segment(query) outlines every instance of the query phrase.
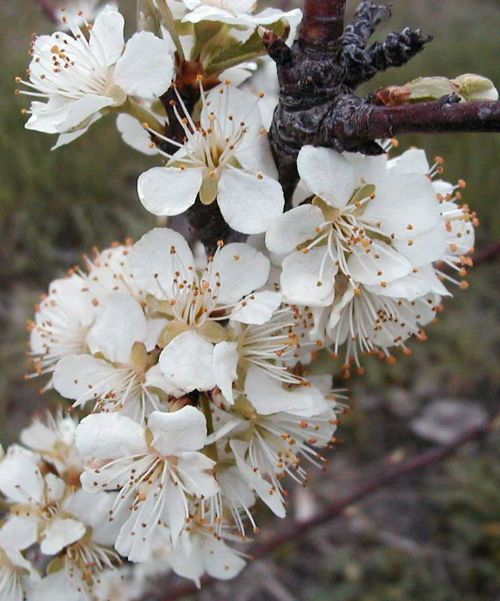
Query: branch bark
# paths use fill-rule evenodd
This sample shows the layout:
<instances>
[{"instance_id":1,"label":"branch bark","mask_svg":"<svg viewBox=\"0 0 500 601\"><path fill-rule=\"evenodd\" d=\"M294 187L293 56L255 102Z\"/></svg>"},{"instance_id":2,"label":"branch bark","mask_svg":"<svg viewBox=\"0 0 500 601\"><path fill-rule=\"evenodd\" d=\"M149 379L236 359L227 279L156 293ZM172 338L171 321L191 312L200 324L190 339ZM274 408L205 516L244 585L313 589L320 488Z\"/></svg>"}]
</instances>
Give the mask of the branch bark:
<instances>
[{"instance_id":1,"label":"branch bark","mask_svg":"<svg viewBox=\"0 0 500 601\"><path fill-rule=\"evenodd\" d=\"M500 132L500 102L457 103L457 97L451 96L436 102L392 107L378 107L370 96L363 98L353 93L359 84L370 79L378 72L393 66L400 66L417 54L431 38L408 27L399 33L391 33L384 42L378 42L367 48L366 44L378 25L391 14L387 7L363 0L353 20L342 35L345 1L327 0L305 0L304 18L299 37L288 53L276 52L276 40L270 47L270 54L277 65L280 93L279 103L275 111L269 137L288 205L297 182L296 159L302 145L328 146L337 150L375 154L383 152L376 140L404 133L489 132Z\"/></svg>"},{"instance_id":2,"label":"branch bark","mask_svg":"<svg viewBox=\"0 0 500 601\"><path fill-rule=\"evenodd\" d=\"M394 467L382 469L379 474L357 488L351 493L343 498L333 501L314 517L306 521L293 523L271 538L254 546L250 551L252 559L260 559L270 554L283 545L308 534L315 528L335 519L340 516L349 506L366 498L376 491L402 477L414 474L430 466L438 464L471 442L485 438L497 425L499 415L484 424L470 429L449 443L424 452L401 464ZM197 592L196 586L192 583L186 583L170 589L168 593L162 597L159 601L177 601ZM204 587L217 581L205 577L202 581Z\"/></svg>"},{"instance_id":3,"label":"branch bark","mask_svg":"<svg viewBox=\"0 0 500 601\"><path fill-rule=\"evenodd\" d=\"M299 36L302 46L327 48L339 47L339 41L343 33L344 25L344 17L346 0L305 0L303 15Z\"/></svg>"},{"instance_id":4,"label":"branch bark","mask_svg":"<svg viewBox=\"0 0 500 601\"><path fill-rule=\"evenodd\" d=\"M38 5L43 13L52 23L57 24L58 20L56 16L56 9L52 4L50 0L34 0Z\"/></svg>"}]
</instances>

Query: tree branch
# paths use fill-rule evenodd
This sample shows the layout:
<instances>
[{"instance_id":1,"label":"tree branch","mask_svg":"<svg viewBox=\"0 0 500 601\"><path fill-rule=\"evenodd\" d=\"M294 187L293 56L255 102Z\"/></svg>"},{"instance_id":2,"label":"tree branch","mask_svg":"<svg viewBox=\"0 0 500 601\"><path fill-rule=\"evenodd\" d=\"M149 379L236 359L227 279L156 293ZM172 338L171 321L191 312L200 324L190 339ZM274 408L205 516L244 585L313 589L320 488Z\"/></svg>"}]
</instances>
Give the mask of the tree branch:
<instances>
[{"instance_id":1,"label":"tree branch","mask_svg":"<svg viewBox=\"0 0 500 601\"><path fill-rule=\"evenodd\" d=\"M417 472L430 466L438 464L469 443L483 438L493 431L498 421L498 415L482 425L472 428L459 436L448 444L426 451L399 465L381 470L379 474L357 488L350 494L329 504L315 516L309 520L293 523L267 540L256 545L249 551L253 559L259 559L268 555L283 545L308 534L313 529L339 517L349 506L366 498L376 491L400 478ZM186 583L170 589L166 595L160 598L160 601L176 601L197 592L196 586L192 583ZM214 580L210 578L203 578L202 582L204 586L214 584Z\"/></svg>"},{"instance_id":2,"label":"tree branch","mask_svg":"<svg viewBox=\"0 0 500 601\"><path fill-rule=\"evenodd\" d=\"M302 46L335 48L339 47L339 43L344 30L344 17L346 0L305 0L304 6L303 17L299 35Z\"/></svg>"},{"instance_id":3,"label":"tree branch","mask_svg":"<svg viewBox=\"0 0 500 601\"><path fill-rule=\"evenodd\" d=\"M50 0L34 0L39 7L43 13L52 23L57 24L58 20L56 14L56 9L52 4Z\"/></svg>"},{"instance_id":4,"label":"tree branch","mask_svg":"<svg viewBox=\"0 0 500 601\"><path fill-rule=\"evenodd\" d=\"M392 107L374 105L372 97L364 98L355 95L353 91L358 84L371 78L379 71L392 66L402 65L423 48L430 38L408 28L399 33L393 33L383 42L374 44L366 50L366 43L378 24L389 15L388 9L366 0L360 6L351 25L347 26L344 36L340 38L346 1L324 0L305 0L304 18L298 39L287 53L276 52L276 44L268 43L271 56L276 61L280 88L280 96L269 134L271 144L288 207L298 178L295 159L303 145L326 146L337 150L376 154L383 152L376 140L404 133L489 132L500 132L500 102L457 103L458 97L451 96L435 102Z\"/></svg>"}]
</instances>

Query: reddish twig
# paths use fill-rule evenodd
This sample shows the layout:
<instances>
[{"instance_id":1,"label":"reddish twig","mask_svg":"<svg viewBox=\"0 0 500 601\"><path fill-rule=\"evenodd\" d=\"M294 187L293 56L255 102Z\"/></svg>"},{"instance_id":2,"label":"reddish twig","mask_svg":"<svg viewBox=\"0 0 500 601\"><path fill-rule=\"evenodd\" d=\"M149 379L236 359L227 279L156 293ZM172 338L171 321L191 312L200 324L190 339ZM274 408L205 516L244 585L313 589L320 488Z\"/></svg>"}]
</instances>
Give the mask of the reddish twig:
<instances>
[{"instance_id":1,"label":"reddish twig","mask_svg":"<svg viewBox=\"0 0 500 601\"><path fill-rule=\"evenodd\" d=\"M58 20L56 14L56 9L52 4L50 0L34 0L38 5L43 13L52 23L57 24Z\"/></svg>"},{"instance_id":2,"label":"reddish twig","mask_svg":"<svg viewBox=\"0 0 500 601\"><path fill-rule=\"evenodd\" d=\"M304 6L303 17L300 32L300 39L302 44L308 46L313 46L317 45L323 47L330 45L337 45L343 33L344 25L344 17L346 0L305 0Z\"/></svg>"},{"instance_id":3,"label":"reddish twig","mask_svg":"<svg viewBox=\"0 0 500 601\"><path fill-rule=\"evenodd\" d=\"M479 252L473 255L474 266L476 266L496 261L500 256L500 242L496 242Z\"/></svg>"},{"instance_id":4,"label":"reddish twig","mask_svg":"<svg viewBox=\"0 0 500 601\"><path fill-rule=\"evenodd\" d=\"M259 559L268 555L283 545L306 535L313 529L339 517L351 505L366 498L384 486L400 478L417 472L425 468L439 463L469 443L484 437L494 428L497 418L493 418L485 424L470 429L448 444L434 448L418 455L399 465L383 470L377 475L345 497L334 501L325 507L314 517L306 521L293 523L267 540L256 545L250 550L250 554L253 559ZM177 601L197 592L196 586L192 583L186 583L170 589L168 593L162 597L159 601ZM217 582L213 579L205 577L202 581L203 587Z\"/></svg>"}]
</instances>

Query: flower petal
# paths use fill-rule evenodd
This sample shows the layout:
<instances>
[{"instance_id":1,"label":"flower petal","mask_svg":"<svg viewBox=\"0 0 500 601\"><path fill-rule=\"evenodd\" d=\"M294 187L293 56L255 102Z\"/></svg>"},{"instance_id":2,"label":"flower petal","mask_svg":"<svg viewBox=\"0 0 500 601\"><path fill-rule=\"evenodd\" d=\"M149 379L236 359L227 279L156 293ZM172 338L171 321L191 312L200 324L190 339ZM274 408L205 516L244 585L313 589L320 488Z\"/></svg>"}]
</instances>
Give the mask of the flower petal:
<instances>
[{"instance_id":1,"label":"flower petal","mask_svg":"<svg viewBox=\"0 0 500 601\"><path fill-rule=\"evenodd\" d=\"M193 275L188 268L194 265L194 259L191 251L186 241L182 235L168 228L155 228L143 236L133 247L129 256L129 266L135 282L146 292L160 298L173 299L173 282L176 277L176 272L180 271L183 279L192 280Z\"/></svg>"},{"instance_id":2,"label":"flower petal","mask_svg":"<svg viewBox=\"0 0 500 601\"><path fill-rule=\"evenodd\" d=\"M376 188L375 198L368 203L363 215L363 221L374 224L380 230L386 234L401 239L411 239L420 234L434 228L439 221L440 217L439 205L432 184L426 176L417 174L407 174L403 175L392 175Z\"/></svg>"},{"instance_id":3,"label":"flower petal","mask_svg":"<svg viewBox=\"0 0 500 601\"><path fill-rule=\"evenodd\" d=\"M221 212L225 220L232 229L247 234L263 233L274 219L283 213L284 199L282 188L278 181L266 175L260 173L256 174L248 172L242 169L225 168L219 181L217 201Z\"/></svg>"},{"instance_id":4,"label":"flower petal","mask_svg":"<svg viewBox=\"0 0 500 601\"><path fill-rule=\"evenodd\" d=\"M207 536L204 542L203 549L203 559L207 573L212 577L221 580L228 580L237 576L246 565L245 560L221 540L217 540L214 536Z\"/></svg>"},{"instance_id":5,"label":"flower petal","mask_svg":"<svg viewBox=\"0 0 500 601\"><path fill-rule=\"evenodd\" d=\"M97 16L92 26L89 38L89 45L95 54L100 57L104 65L108 67L115 64L119 57L121 56L125 46L124 37L124 18L118 11L106 6Z\"/></svg>"},{"instance_id":6,"label":"flower petal","mask_svg":"<svg viewBox=\"0 0 500 601\"><path fill-rule=\"evenodd\" d=\"M215 345L213 356L213 368L216 384L220 389L225 399L230 405L234 405L234 400L232 387L233 383L237 376L236 368L239 360L238 345L236 342L228 342L224 341Z\"/></svg>"},{"instance_id":7,"label":"flower petal","mask_svg":"<svg viewBox=\"0 0 500 601\"><path fill-rule=\"evenodd\" d=\"M39 457L35 454L28 451L16 445L9 447L6 455L0 462L0 491L12 502L31 505L41 503L44 495L44 482L38 466Z\"/></svg>"},{"instance_id":8,"label":"flower petal","mask_svg":"<svg viewBox=\"0 0 500 601\"><path fill-rule=\"evenodd\" d=\"M118 293L109 296L104 307L90 331L87 340L92 353L101 353L112 362L123 363L129 363L133 345L137 342L145 342L147 335L147 325L143 310L141 306L136 299L129 295Z\"/></svg>"},{"instance_id":9,"label":"flower petal","mask_svg":"<svg viewBox=\"0 0 500 601\"><path fill-rule=\"evenodd\" d=\"M114 81L130 95L136 95L148 99L152 99L161 95L170 87L173 75L173 59L170 44L165 40L158 38L150 32L142 31L133 35L127 42L124 53L117 62L113 77Z\"/></svg>"},{"instance_id":10,"label":"flower petal","mask_svg":"<svg viewBox=\"0 0 500 601\"><path fill-rule=\"evenodd\" d=\"M215 378L213 372L213 344L203 338L194 330L190 329L175 337L163 350L159 358L160 367L168 383L182 390L186 393L196 389L201 390L209 390L215 386Z\"/></svg>"},{"instance_id":11,"label":"flower petal","mask_svg":"<svg viewBox=\"0 0 500 601\"><path fill-rule=\"evenodd\" d=\"M158 149L152 142L149 134L137 119L125 113L122 113L117 116L116 125L118 130L124 142L134 149L146 155L151 156L158 154Z\"/></svg>"},{"instance_id":12,"label":"flower petal","mask_svg":"<svg viewBox=\"0 0 500 601\"><path fill-rule=\"evenodd\" d=\"M348 269L355 282L371 285L383 285L394 280L405 276L409 274L412 267L410 262L401 254L385 243L374 240L368 249L358 244L353 247L353 252L348 261Z\"/></svg>"},{"instance_id":13,"label":"flower petal","mask_svg":"<svg viewBox=\"0 0 500 601\"><path fill-rule=\"evenodd\" d=\"M282 254L289 253L297 249L297 247L306 241L315 238L317 234L317 229L325 220L321 209L312 205L302 205L285 213L272 222L266 232L265 240L267 248L273 253Z\"/></svg>"},{"instance_id":14,"label":"flower petal","mask_svg":"<svg viewBox=\"0 0 500 601\"><path fill-rule=\"evenodd\" d=\"M86 527L80 522L74 519L68 518L54 518L49 523L44 530L43 537L40 547L41 552L46 555L54 555L60 552L66 546L77 541L85 535L86 531Z\"/></svg>"},{"instance_id":15,"label":"flower petal","mask_svg":"<svg viewBox=\"0 0 500 601\"><path fill-rule=\"evenodd\" d=\"M306 253L298 250L287 256L282 265L282 271L280 280L282 292L287 302L303 305L324 306L331 304L334 294L334 278L338 268L329 256L325 247L317 247Z\"/></svg>"},{"instance_id":16,"label":"flower petal","mask_svg":"<svg viewBox=\"0 0 500 601\"><path fill-rule=\"evenodd\" d=\"M248 371L245 382L245 392L254 407L260 415L270 415L280 412L285 412L300 416L309 417L316 415L328 409L328 405L321 393L312 385L306 382L302 385L285 388L280 381L268 375L261 369L255 366L251 366Z\"/></svg>"},{"instance_id":17,"label":"flower petal","mask_svg":"<svg viewBox=\"0 0 500 601\"><path fill-rule=\"evenodd\" d=\"M268 278L270 270L270 261L265 255L246 243L231 243L224 246L215 256L213 262L213 271L220 273L220 285L218 296L219 304L231 304L264 285Z\"/></svg>"},{"instance_id":18,"label":"flower petal","mask_svg":"<svg viewBox=\"0 0 500 601\"><path fill-rule=\"evenodd\" d=\"M202 183L204 168L182 168L168 167L154 167L143 173L139 177L137 186L139 198L145 208L150 212L158 216L171 216L181 214L194 204Z\"/></svg>"},{"instance_id":19,"label":"flower petal","mask_svg":"<svg viewBox=\"0 0 500 601\"><path fill-rule=\"evenodd\" d=\"M148 450L143 429L140 425L129 418L115 413L91 414L81 421L76 431L75 445L81 456L86 460L93 459L100 461L106 461L133 455L147 454Z\"/></svg>"},{"instance_id":20,"label":"flower petal","mask_svg":"<svg viewBox=\"0 0 500 601\"><path fill-rule=\"evenodd\" d=\"M297 161L297 166L300 177L314 194L336 208L343 208L352 196L359 183L359 177L353 164L339 153L333 149L304 146L299 153Z\"/></svg>"},{"instance_id":21,"label":"flower petal","mask_svg":"<svg viewBox=\"0 0 500 601\"><path fill-rule=\"evenodd\" d=\"M202 448L205 443L207 435L206 419L202 412L194 407L190 406L186 406L177 411L167 413L163 412L155 411L151 413L148 419L148 427L151 431L153 435L152 445L157 451L165 456L170 455L174 455L184 451L195 451Z\"/></svg>"},{"instance_id":22,"label":"flower petal","mask_svg":"<svg viewBox=\"0 0 500 601\"><path fill-rule=\"evenodd\" d=\"M248 324L261 325L265 323L271 318L273 314L280 306L283 297L280 293L264 290L246 297L235 306L230 316L230 320Z\"/></svg>"}]
</instances>

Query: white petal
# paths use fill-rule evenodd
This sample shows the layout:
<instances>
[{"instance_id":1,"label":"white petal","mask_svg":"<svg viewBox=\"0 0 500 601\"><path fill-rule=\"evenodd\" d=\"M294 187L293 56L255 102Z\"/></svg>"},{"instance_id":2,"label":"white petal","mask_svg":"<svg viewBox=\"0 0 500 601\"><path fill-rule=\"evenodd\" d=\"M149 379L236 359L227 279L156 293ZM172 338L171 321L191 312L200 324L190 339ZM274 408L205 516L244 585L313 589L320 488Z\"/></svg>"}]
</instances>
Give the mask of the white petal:
<instances>
[{"instance_id":1,"label":"white petal","mask_svg":"<svg viewBox=\"0 0 500 601\"><path fill-rule=\"evenodd\" d=\"M116 125L118 130L124 142L131 147L140 152L146 155L151 156L158 154L158 150L152 143L150 136L139 121L133 117L124 113L122 113L117 116Z\"/></svg>"},{"instance_id":2,"label":"white petal","mask_svg":"<svg viewBox=\"0 0 500 601\"><path fill-rule=\"evenodd\" d=\"M84 536L86 532L86 527L80 522L76 520L68 518L53 518L44 530L43 537L40 547L41 552L46 555L54 555L60 552L66 546L75 542Z\"/></svg>"},{"instance_id":3,"label":"white petal","mask_svg":"<svg viewBox=\"0 0 500 601\"><path fill-rule=\"evenodd\" d=\"M143 236L133 247L129 256L129 266L136 284L147 292L159 298L174 298L172 290L176 272L180 271L183 279L192 280L193 276L188 270L188 266L194 266L194 260L191 250L182 235L168 228L155 228Z\"/></svg>"},{"instance_id":4,"label":"white petal","mask_svg":"<svg viewBox=\"0 0 500 601\"><path fill-rule=\"evenodd\" d=\"M220 389L225 399L229 404L233 405L234 401L232 385L237 376L236 368L239 360L238 345L236 342L224 342L215 345L213 356L213 368L216 384Z\"/></svg>"},{"instance_id":5,"label":"white petal","mask_svg":"<svg viewBox=\"0 0 500 601\"><path fill-rule=\"evenodd\" d=\"M234 168L225 168L219 181L217 201L223 217L232 229L247 234L253 234L265 231L274 218L282 214L284 205L284 198L282 188L278 181L264 174L257 174Z\"/></svg>"},{"instance_id":6,"label":"white petal","mask_svg":"<svg viewBox=\"0 0 500 601\"><path fill-rule=\"evenodd\" d=\"M405 239L411 239L420 234L434 228L440 219L439 205L432 184L426 176L415 174L392 175L384 182L377 186L374 199L369 202L362 217L363 221L376 224L379 229L388 235L394 234L396 238Z\"/></svg>"},{"instance_id":7,"label":"white petal","mask_svg":"<svg viewBox=\"0 0 500 601\"><path fill-rule=\"evenodd\" d=\"M85 121L95 113L106 107L110 106L114 103L113 99L106 96L88 94L77 100L68 103L64 118L56 123L56 130L60 133L66 133L74 128L83 127L87 127Z\"/></svg>"},{"instance_id":8,"label":"white petal","mask_svg":"<svg viewBox=\"0 0 500 601\"><path fill-rule=\"evenodd\" d=\"M244 461L243 456L248 443L236 440L231 440L230 445L236 461L236 464L243 478L265 504L272 510L274 514L281 518L286 517L286 511L283 498L279 491L273 489L271 483L264 479L257 473Z\"/></svg>"},{"instance_id":9,"label":"white petal","mask_svg":"<svg viewBox=\"0 0 500 601\"><path fill-rule=\"evenodd\" d=\"M8 449L7 455L0 461L0 490L7 498L13 502L31 505L32 504L41 503L44 495L44 481L38 467L38 462L40 458L35 454L16 446L13 446Z\"/></svg>"},{"instance_id":10,"label":"white petal","mask_svg":"<svg viewBox=\"0 0 500 601\"><path fill-rule=\"evenodd\" d=\"M215 378L213 372L213 344L203 338L194 330L188 330L177 336L163 349L159 359L160 367L168 383L182 390L186 393L196 389L201 390L209 390L215 386Z\"/></svg>"},{"instance_id":11,"label":"white petal","mask_svg":"<svg viewBox=\"0 0 500 601\"><path fill-rule=\"evenodd\" d=\"M311 249L308 253L297 251L287 256L282 265L281 284L281 289L285 299L290 303L315 306L325 306L331 304L334 294L334 277L337 271L337 267L324 246Z\"/></svg>"},{"instance_id":12,"label":"white petal","mask_svg":"<svg viewBox=\"0 0 500 601\"><path fill-rule=\"evenodd\" d=\"M207 434L206 419L202 412L191 406L185 406L179 410L168 413L156 411L152 412L148 419L148 427L151 431L153 435L152 445L159 452L165 456L170 455L174 455L184 451L196 451L204 446Z\"/></svg>"},{"instance_id":13,"label":"white petal","mask_svg":"<svg viewBox=\"0 0 500 601\"><path fill-rule=\"evenodd\" d=\"M21 551L28 548L36 542L38 537L38 520L36 516L16 515L10 514L0 529L0 547L9 546L16 550Z\"/></svg>"},{"instance_id":14,"label":"white petal","mask_svg":"<svg viewBox=\"0 0 500 601\"><path fill-rule=\"evenodd\" d=\"M194 204L202 183L204 168L188 168L182 169L174 167L153 167L139 176L138 183L138 195L145 208L150 212L159 216L171 216L181 214Z\"/></svg>"},{"instance_id":15,"label":"white petal","mask_svg":"<svg viewBox=\"0 0 500 601\"><path fill-rule=\"evenodd\" d=\"M207 498L213 496L220 490L212 472L216 463L203 454L198 452L186 452L181 455L177 464L178 470L187 491L191 494L200 497L202 496Z\"/></svg>"},{"instance_id":16,"label":"white petal","mask_svg":"<svg viewBox=\"0 0 500 601\"><path fill-rule=\"evenodd\" d=\"M151 99L161 95L170 87L173 75L173 59L169 43L155 36L150 32L143 31L134 34L128 41L123 54L118 61L112 79L130 95L136 95L144 98Z\"/></svg>"},{"instance_id":17,"label":"white petal","mask_svg":"<svg viewBox=\"0 0 500 601\"><path fill-rule=\"evenodd\" d=\"M339 208L343 208L352 196L359 182L359 177L353 164L339 153L333 149L304 146L299 153L297 161L297 166L300 177L312 192L333 206Z\"/></svg>"},{"instance_id":18,"label":"white petal","mask_svg":"<svg viewBox=\"0 0 500 601\"><path fill-rule=\"evenodd\" d=\"M432 229L417 236L409 240L404 240L396 239L393 243L394 248L407 258L413 266L422 266L439 260L444 256L446 248L446 231L442 222L438 221L437 225Z\"/></svg>"},{"instance_id":19,"label":"white petal","mask_svg":"<svg viewBox=\"0 0 500 601\"><path fill-rule=\"evenodd\" d=\"M271 318L273 314L280 306L282 299L282 294L266 290L249 295L246 297L235 306L230 316L231 320L249 324L261 325L265 323Z\"/></svg>"},{"instance_id":20,"label":"white petal","mask_svg":"<svg viewBox=\"0 0 500 601\"><path fill-rule=\"evenodd\" d=\"M399 156L389 161L388 167L392 173L403 174L416 173L424 175L428 174L431 169L424 150L416 148L410 148Z\"/></svg>"},{"instance_id":21,"label":"white petal","mask_svg":"<svg viewBox=\"0 0 500 601\"><path fill-rule=\"evenodd\" d=\"M348 269L355 282L371 285L377 285L386 283L405 276L410 273L412 267L410 262L402 255L384 242L373 241L367 252L360 244L353 246L353 253L348 261Z\"/></svg>"},{"instance_id":22,"label":"white petal","mask_svg":"<svg viewBox=\"0 0 500 601\"><path fill-rule=\"evenodd\" d=\"M122 53L125 45L123 32L124 28L124 18L118 11L105 7L97 16L94 22L90 33L89 42L90 47L96 55L100 57L104 65L109 66L114 65Z\"/></svg>"},{"instance_id":23,"label":"white petal","mask_svg":"<svg viewBox=\"0 0 500 601\"><path fill-rule=\"evenodd\" d=\"M140 425L129 418L115 413L104 413L90 415L83 419L77 428L75 444L78 451L84 459L108 460L135 455L146 454L148 450L143 429Z\"/></svg>"},{"instance_id":24,"label":"white petal","mask_svg":"<svg viewBox=\"0 0 500 601\"><path fill-rule=\"evenodd\" d=\"M172 543L176 545L179 536L185 525L188 516L185 503L184 494L179 486L175 486L173 483L169 483L166 488L165 493L165 509L164 511L166 520L172 539Z\"/></svg>"},{"instance_id":25,"label":"white petal","mask_svg":"<svg viewBox=\"0 0 500 601\"><path fill-rule=\"evenodd\" d=\"M142 307L134 297L125 294L117 293L109 296L103 308L90 331L87 340L92 353L101 352L109 361L120 363L129 363L133 345L137 342L145 342L147 335L147 324Z\"/></svg>"},{"instance_id":26,"label":"white petal","mask_svg":"<svg viewBox=\"0 0 500 601\"><path fill-rule=\"evenodd\" d=\"M159 364L156 364L146 372L144 385L148 388L158 389L170 396L173 396L177 398L184 395L184 391L176 387L166 380L162 372Z\"/></svg>"},{"instance_id":27,"label":"white petal","mask_svg":"<svg viewBox=\"0 0 500 601\"><path fill-rule=\"evenodd\" d=\"M280 412L286 412L305 417L316 415L328 409L328 405L321 393L312 385L307 383L289 388L285 388L280 381L268 375L261 369L255 366L251 366L247 374L245 382L245 391L250 401L260 415L270 415Z\"/></svg>"},{"instance_id":28,"label":"white petal","mask_svg":"<svg viewBox=\"0 0 500 601\"><path fill-rule=\"evenodd\" d=\"M243 297L264 285L268 278L270 270L270 263L269 259L250 245L243 243L231 243L224 246L215 256L213 262L213 270L220 273L221 285L219 289L218 298L219 303L224 304L235 303Z\"/></svg>"},{"instance_id":29,"label":"white petal","mask_svg":"<svg viewBox=\"0 0 500 601\"><path fill-rule=\"evenodd\" d=\"M206 570L211 577L223 580L228 580L237 576L245 566L246 562L233 550L222 541L210 536L205 539L203 550L203 557Z\"/></svg>"},{"instance_id":30,"label":"white petal","mask_svg":"<svg viewBox=\"0 0 500 601\"><path fill-rule=\"evenodd\" d=\"M103 391L102 382L109 383L104 389L108 391L113 389L113 377L119 378L119 372L112 364L102 359L98 359L88 354L68 355L59 361L53 374L53 387L64 397L75 401L75 406L83 406L89 401L98 401Z\"/></svg>"},{"instance_id":31,"label":"white petal","mask_svg":"<svg viewBox=\"0 0 500 601\"><path fill-rule=\"evenodd\" d=\"M230 137L234 130L235 124L244 121L245 125L248 129L244 139L242 142L243 148L247 145L252 143L258 136L261 123L257 108L257 99L255 95L231 85L221 84L210 91L201 112L200 121L203 128L213 127L213 123L211 120L215 114L217 126L223 138Z\"/></svg>"},{"instance_id":32,"label":"white petal","mask_svg":"<svg viewBox=\"0 0 500 601\"><path fill-rule=\"evenodd\" d=\"M308 240L315 238L317 234L317 229L325 220L322 212L318 207L311 205L302 205L285 213L273 221L267 230L265 239L267 248L272 252L279 254L289 253L297 249L298 246Z\"/></svg>"},{"instance_id":33,"label":"white petal","mask_svg":"<svg viewBox=\"0 0 500 601\"><path fill-rule=\"evenodd\" d=\"M173 571L180 576L191 579L200 587L200 578L204 572L205 569L201 550L197 544L190 545L189 551L183 548L183 545L178 545L177 547L169 558L169 563Z\"/></svg>"}]
</instances>

